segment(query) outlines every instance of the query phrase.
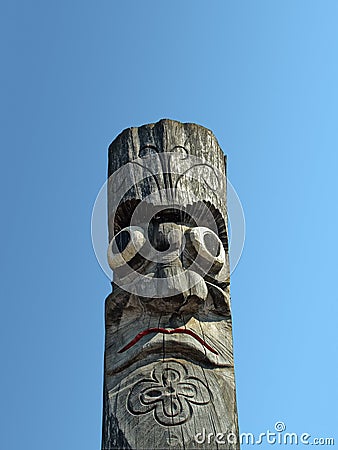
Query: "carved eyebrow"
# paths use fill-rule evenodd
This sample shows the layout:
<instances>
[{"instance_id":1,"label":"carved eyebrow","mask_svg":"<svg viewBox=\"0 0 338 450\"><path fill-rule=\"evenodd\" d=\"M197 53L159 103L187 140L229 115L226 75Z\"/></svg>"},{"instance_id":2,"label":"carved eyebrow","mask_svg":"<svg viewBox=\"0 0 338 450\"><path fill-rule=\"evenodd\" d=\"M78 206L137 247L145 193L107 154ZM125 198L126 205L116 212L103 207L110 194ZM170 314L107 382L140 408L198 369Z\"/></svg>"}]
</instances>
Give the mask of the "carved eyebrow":
<instances>
[{"instance_id":1,"label":"carved eyebrow","mask_svg":"<svg viewBox=\"0 0 338 450\"><path fill-rule=\"evenodd\" d=\"M149 328L137 334L135 338L131 340L128 344L118 351L118 353L122 353L129 349L139 341L143 337L151 333L173 334L175 333L188 334L194 338L205 347L210 351L216 355L218 355L218 352L208 345L204 340L191 330L187 329L177 328L171 330L164 328L152 327L154 328Z\"/></svg>"}]
</instances>

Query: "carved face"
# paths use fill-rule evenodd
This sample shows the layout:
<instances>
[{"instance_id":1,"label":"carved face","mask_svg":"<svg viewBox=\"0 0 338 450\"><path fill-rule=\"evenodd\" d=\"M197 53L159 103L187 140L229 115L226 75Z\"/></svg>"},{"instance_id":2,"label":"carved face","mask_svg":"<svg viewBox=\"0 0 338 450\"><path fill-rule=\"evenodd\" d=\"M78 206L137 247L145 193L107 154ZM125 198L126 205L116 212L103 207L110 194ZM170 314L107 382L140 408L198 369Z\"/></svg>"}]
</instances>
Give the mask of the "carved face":
<instances>
[{"instance_id":1,"label":"carved face","mask_svg":"<svg viewBox=\"0 0 338 450\"><path fill-rule=\"evenodd\" d=\"M187 303L191 297L195 297L205 302L207 295L206 282L204 278L212 283L226 281L227 271L225 252L221 241L216 233L205 227L190 227L186 225L172 222L162 222L155 220L147 234L145 225L124 227L111 241L108 250L108 260L117 280L117 284L130 290L133 283L138 283L137 290L138 295L149 300L153 297L160 297L164 302L151 302L154 311L163 312L174 309ZM153 283L153 279L157 279L157 284ZM175 305L175 298L180 303Z\"/></svg>"},{"instance_id":2,"label":"carved face","mask_svg":"<svg viewBox=\"0 0 338 450\"><path fill-rule=\"evenodd\" d=\"M211 229L201 226L192 226L186 223L179 223L176 211L166 211L163 215L153 217L150 223L124 227L114 237L109 244L108 253L109 264L114 271L115 293L107 303L107 320L110 325L109 332L116 354L109 373L118 372L141 358L163 353L175 357L187 357L219 366L227 366L232 364L228 354L224 354L224 339L231 331L231 326L227 321L230 317L228 282L228 266L224 246L218 235ZM214 339L215 334L222 336L222 340ZM129 293L135 289L136 293Z\"/></svg>"}]
</instances>

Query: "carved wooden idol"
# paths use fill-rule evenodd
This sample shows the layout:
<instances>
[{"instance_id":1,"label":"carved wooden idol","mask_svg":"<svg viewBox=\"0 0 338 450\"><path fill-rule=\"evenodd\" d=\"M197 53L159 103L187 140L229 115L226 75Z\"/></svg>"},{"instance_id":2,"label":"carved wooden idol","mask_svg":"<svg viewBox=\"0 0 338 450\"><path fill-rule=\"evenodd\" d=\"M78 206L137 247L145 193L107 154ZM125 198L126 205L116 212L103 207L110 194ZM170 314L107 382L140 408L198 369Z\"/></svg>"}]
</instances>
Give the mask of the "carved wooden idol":
<instances>
[{"instance_id":1,"label":"carved wooden idol","mask_svg":"<svg viewBox=\"0 0 338 450\"><path fill-rule=\"evenodd\" d=\"M169 120L162 120L157 123L129 129L122 132L109 147L108 216L109 237L108 260L113 272L113 289L106 301L106 327L103 432L102 449L239 449L235 388L229 284L229 264L226 195L226 163L224 155L211 131L195 124L185 124Z\"/></svg>"}]
</instances>

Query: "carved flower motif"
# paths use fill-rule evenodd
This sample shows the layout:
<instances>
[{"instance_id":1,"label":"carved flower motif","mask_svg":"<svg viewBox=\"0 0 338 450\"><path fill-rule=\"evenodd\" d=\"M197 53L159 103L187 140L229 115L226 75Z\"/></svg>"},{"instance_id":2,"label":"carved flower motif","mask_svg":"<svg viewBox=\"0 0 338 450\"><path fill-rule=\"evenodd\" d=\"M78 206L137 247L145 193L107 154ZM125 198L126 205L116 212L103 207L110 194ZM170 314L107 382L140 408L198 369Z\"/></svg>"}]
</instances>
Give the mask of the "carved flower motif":
<instances>
[{"instance_id":1,"label":"carved flower motif","mask_svg":"<svg viewBox=\"0 0 338 450\"><path fill-rule=\"evenodd\" d=\"M204 405L210 402L210 392L206 384L196 377L188 375L184 366L174 361L168 361L170 362L157 364L153 370L150 378L138 381L133 387L129 395L127 404L130 412L137 415L153 412L155 420L161 424L166 426L182 424L190 419L193 411L192 404L199 405Z\"/></svg>"}]
</instances>

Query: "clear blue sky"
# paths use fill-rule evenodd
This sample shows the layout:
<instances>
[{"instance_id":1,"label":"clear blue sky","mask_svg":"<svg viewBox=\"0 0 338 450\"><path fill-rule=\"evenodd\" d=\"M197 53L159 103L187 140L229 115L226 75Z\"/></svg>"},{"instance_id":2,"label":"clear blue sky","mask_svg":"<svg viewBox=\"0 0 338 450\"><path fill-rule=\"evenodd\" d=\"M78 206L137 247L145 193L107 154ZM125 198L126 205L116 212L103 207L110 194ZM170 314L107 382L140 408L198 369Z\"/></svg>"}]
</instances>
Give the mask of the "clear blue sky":
<instances>
[{"instance_id":1,"label":"clear blue sky","mask_svg":"<svg viewBox=\"0 0 338 450\"><path fill-rule=\"evenodd\" d=\"M241 198L246 217L247 235L243 256L232 277L232 294L239 421L241 431L259 433L272 428L277 419L285 422L288 431L338 437L337 267L338 67L338 3L334 0L232 1L71 1L3 0L1 6L1 58L2 192L1 373L1 448L5 450L99 450L101 433L103 341L104 337L103 306L111 285L95 259L91 244L90 219L95 198L106 177L107 146L122 129L167 118L199 123L213 130L228 158L228 176Z\"/></svg>"}]
</instances>

